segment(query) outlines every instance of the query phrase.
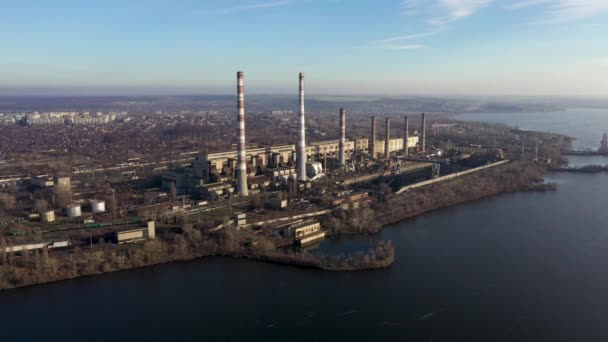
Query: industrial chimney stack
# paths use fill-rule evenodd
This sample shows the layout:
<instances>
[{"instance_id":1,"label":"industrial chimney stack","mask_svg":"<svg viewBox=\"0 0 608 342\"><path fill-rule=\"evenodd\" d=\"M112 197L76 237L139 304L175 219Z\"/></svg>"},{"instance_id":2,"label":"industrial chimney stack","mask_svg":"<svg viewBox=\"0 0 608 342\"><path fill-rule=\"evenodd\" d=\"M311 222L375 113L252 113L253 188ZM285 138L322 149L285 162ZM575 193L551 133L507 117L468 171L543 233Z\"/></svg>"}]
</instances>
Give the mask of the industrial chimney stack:
<instances>
[{"instance_id":1,"label":"industrial chimney stack","mask_svg":"<svg viewBox=\"0 0 608 342\"><path fill-rule=\"evenodd\" d=\"M371 121L371 137L369 143L369 153L373 159L377 156L375 156L376 150L375 152L376 134L376 121L375 116L372 116Z\"/></svg>"},{"instance_id":2,"label":"industrial chimney stack","mask_svg":"<svg viewBox=\"0 0 608 342\"><path fill-rule=\"evenodd\" d=\"M306 181L307 178L306 173L306 165L307 159L306 155L305 134L305 114L304 91L304 74L300 72L299 77L299 103L300 107L299 112L300 125L299 130L299 138L297 146L297 172L298 180L302 181Z\"/></svg>"},{"instance_id":3,"label":"industrial chimney stack","mask_svg":"<svg viewBox=\"0 0 608 342\"><path fill-rule=\"evenodd\" d=\"M406 115L404 118L404 132L403 151L403 155L407 157L408 155L408 151L409 145L408 147L409 129L408 118Z\"/></svg>"},{"instance_id":4,"label":"industrial chimney stack","mask_svg":"<svg viewBox=\"0 0 608 342\"><path fill-rule=\"evenodd\" d=\"M389 158L390 154L390 118L388 117L387 116L386 121L385 144L385 158Z\"/></svg>"},{"instance_id":5,"label":"industrial chimney stack","mask_svg":"<svg viewBox=\"0 0 608 342\"><path fill-rule=\"evenodd\" d=\"M340 111L340 128L339 149L339 165L341 166L346 164L345 153L346 134L345 119L345 110L341 108Z\"/></svg>"},{"instance_id":6,"label":"industrial chimney stack","mask_svg":"<svg viewBox=\"0 0 608 342\"><path fill-rule=\"evenodd\" d=\"M240 196L248 196L247 176L245 142L245 120L244 97L244 76L242 70L237 73L237 102L238 120L237 129L238 133L237 156L237 190Z\"/></svg>"},{"instance_id":7,"label":"industrial chimney stack","mask_svg":"<svg viewBox=\"0 0 608 342\"><path fill-rule=\"evenodd\" d=\"M421 145L421 150L423 153L426 152L426 122L425 113L422 113L421 124L421 136L422 140Z\"/></svg>"}]
</instances>

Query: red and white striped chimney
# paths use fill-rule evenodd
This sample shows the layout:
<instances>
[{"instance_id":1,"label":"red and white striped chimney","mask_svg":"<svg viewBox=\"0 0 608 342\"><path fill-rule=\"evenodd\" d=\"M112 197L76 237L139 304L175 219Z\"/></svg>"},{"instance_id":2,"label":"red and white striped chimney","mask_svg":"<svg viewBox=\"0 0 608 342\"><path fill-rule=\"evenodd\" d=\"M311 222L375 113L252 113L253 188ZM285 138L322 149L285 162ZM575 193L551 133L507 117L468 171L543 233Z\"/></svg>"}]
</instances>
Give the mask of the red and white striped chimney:
<instances>
[{"instance_id":1,"label":"red and white striped chimney","mask_svg":"<svg viewBox=\"0 0 608 342\"><path fill-rule=\"evenodd\" d=\"M339 164L340 166L345 165L346 161L345 156L346 131L345 122L345 111L342 107L340 110L340 128L339 149Z\"/></svg>"},{"instance_id":2,"label":"red and white striped chimney","mask_svg":"<svg viewBox=\"0 0 608 342\"><path fill-rule=\"evenodd\" d=\"M242 71L238 71L237 74L237 112L238 110L237 119L238 117L237 124L238 139L237 146L237 191L240 196L248 196L247 174L246 161L246 142L245 119L244 96L244 75Z\"/></svg>"},{"instance_id":3,"label":"red and white striped chimney","mask_svg":"<svg viewBox=\"0 0 608 342\"><path fill-rule=\"evenodd\" d=\"M305 114L304 91L304 74L300 72L299 77L299 119L300 123L299 128L299 137L297 147L297 172L298 180L302 181L306 181L307 178L306 173L306 165L307 159L306 154L305 133Z\"/></svg>"}]
</instances>

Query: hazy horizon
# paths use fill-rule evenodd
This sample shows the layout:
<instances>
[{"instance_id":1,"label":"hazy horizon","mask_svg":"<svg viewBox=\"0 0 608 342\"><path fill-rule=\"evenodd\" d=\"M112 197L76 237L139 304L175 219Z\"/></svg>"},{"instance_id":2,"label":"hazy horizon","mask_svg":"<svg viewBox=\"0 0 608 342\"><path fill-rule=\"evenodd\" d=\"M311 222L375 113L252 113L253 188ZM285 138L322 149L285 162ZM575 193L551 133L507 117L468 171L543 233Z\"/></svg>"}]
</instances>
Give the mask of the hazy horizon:
<instances>
[{"instance_id":1,"label":"hazy horizon","mask_svg":"<svg viewBox=\"0 0 608 342\"><path fill-rule=\"evenodd\" d=\"M431 1L407 0L346 2L339 0L289 0L179 1L134 1L127 3L112 0L98 3L63 1L37 4L13 3L5 5L0 16L0 37L4 43L0 63L0 95L134 95L233 94L236 70L244 70L247 93L291 93L297 90L297 72L305 72L308 93L355 95L388 94L392 95L587 96L606 96L608 92L608 46L605 42L608 30L608 2L597 0L568 1L564 0L435 0Z\"/></svg>"}]
</instances>

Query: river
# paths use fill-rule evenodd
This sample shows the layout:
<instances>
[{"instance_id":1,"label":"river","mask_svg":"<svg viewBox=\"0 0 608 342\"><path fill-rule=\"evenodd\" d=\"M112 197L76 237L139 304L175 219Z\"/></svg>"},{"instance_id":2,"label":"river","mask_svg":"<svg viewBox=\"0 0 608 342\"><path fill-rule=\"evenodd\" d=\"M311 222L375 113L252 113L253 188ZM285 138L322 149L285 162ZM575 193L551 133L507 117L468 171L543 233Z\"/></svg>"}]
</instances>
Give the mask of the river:
<instances>
[{"instance_id":1,"label":"river","mask_svg":"<svg viewBox=\"0 0 608 342\"><path fill-rule=\"evenodd\" d=\"M464 120L500 123L526 130L532 130L564 134L577 138L573 147L580 149L598 149L603 133L608 131L608 108L604 109L600 108L570 108L564 111L549 112L513 113L472 113L460 114L454 117L455 119Z\"/></svg>"},{"instance_id":2,"label":"river","mask_svg":"<svg viewBox=\"0 0 608 342\"><path fill-rule=\"evenodd\" d=\"M132 341L227 340L402 340L425 341L602 341L608 339L608 301L608 215L606 196L608 192L608 174L561 174L549 174L548 180L560 184L557 192L507 194L430 213L388 227L376 236L358 236L324 241L321 250L349 251L369 247L378 239L392 240L397 248L396 262L388 269L370 271L337 273L225 258L209 258L191 262L175 263L9 291L0 292L0 336L9 341L69 340L90 341L126 340Z\"/></svg>"}]
</instances>

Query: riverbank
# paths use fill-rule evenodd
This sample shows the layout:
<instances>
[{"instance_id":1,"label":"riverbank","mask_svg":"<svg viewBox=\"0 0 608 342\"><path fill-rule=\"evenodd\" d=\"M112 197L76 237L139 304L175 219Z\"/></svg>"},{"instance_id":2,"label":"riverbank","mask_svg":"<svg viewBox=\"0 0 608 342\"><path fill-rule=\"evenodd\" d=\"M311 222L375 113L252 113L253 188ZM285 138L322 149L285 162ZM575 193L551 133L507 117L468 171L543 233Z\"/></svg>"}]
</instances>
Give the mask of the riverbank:
<instances>
[{"instance_id":1,"label":"riverbank","mask_svg":"<svg viewBox=\"0 0 608 342\"><path fill-rule=\"evenodd\" d=\"M586 165L588 166L576 167L561 167L553 168L549 171L556 172L560 172L583 173L593 173L608 172L608 166L596 165Z\"/></svg>"},{"instance_id":2,"label":"riverbank","mask_svg":"<svg viewBox=\"0 0 608 342\"><path fill-rule=\"evenodd\" d=\"M395 249L391 241L380 241L375 247L366 252L362 251L353 254L341 255L332 255L301 253L294 252L290 253L273 253L257 255L243 255L233 254L228 256L252 259L261 261L301 267L322 269L328 271L355 271L385 268L391 266L395 260Z\"/></svg>"},{"instance_id":3,"label":"riverbank","mask_svg":"<svg viewBox=\"0 0 608 342\"><path fill-rule=\"evenodd\" d=\"M480 172L414 189L400 194L396 194L383 197L369 208L362 208L336 214L323 222L328 229L330 235L372 233L378 233L384 226L415 217L424 213L465 203L504 193L528 191L555 191L557 185L543 182L543 177L548 170L544 167L532 162L516 161L480 171Z\"/></svg>"},{"instance_id":4,"label":"riverbank","mask_svg":"<svg viewBox=\"0 0 608 342\"><path fill-rule=\"evenodd\" d=\"M556 185L543 183L543 177L547 172L546 168L532 162L521 162L517 161L468 175L464 178L455 179L442 183L433 184L426 187L395 196L386 201L380 201L374 207L377 222L384 226L431 211L485 198L505 193L527 191L556 191Z\"/></svg>"},{"instance_id":5,"label":"riverbank","mask_svg":"<svg viewBox=\"0 0 608 342\"><path fill-rule=\"evenodd\" d=\"M269 262L334 271L349 271L388 267L395 261L395 251L391 243L384 243L376 247L370 252L361 252L350 255L327 256L305 253L278 253L272 241L262 237L242 235L239 231L225 230L203 234L200 230L185 226L182 233L157 238L138 245L122 245L104 244L88 249L79 249L51 252L45 249L38 252L25 252L19 257L4 253L0 259L0 289L26 286L159 264L180 261L186 261L209 256L226 256L252 259ZM386 195L370 207L337 212L322 222L330 234L362 234L379 232L383 226L416 216L431 211L507 192L538 190L553 190L554 186L542 183L542 177L547 170L532 162L512 162L461 177L415 189L402 194Z\"/></svg>"},{"instance_id":6,"label":"riverbank","mask_svg":"<svg viewBox=\"0 0 608 342\"><path fill-rule=\"evenodd\" d=\"M105 244L84 250L77 249L50 252L46 249L39 251L26 251L18 258L11 254L3 254L0 260L0 290L41 284L76 278L132 269L166 263L186 261L213 256L251 259L267 262L332 271L353 271L388 267L395 261L395 249L391 242L381 242L367 252L363 251L349 255L327 255L303 253L280 253L269 241L262 239L253 245L243 246L229 234L222 232L206 235L195 229L186 227L182 234L174 236L170 239L154 239L135 245L123 245Z\"/></svg>"}]
</instances>

